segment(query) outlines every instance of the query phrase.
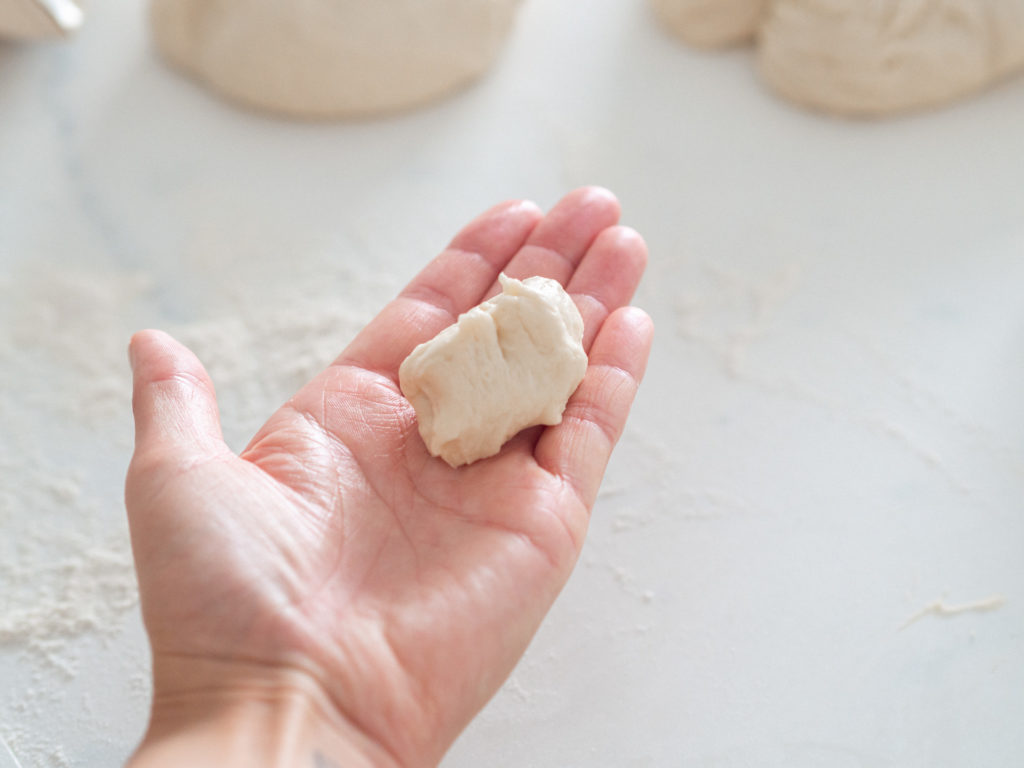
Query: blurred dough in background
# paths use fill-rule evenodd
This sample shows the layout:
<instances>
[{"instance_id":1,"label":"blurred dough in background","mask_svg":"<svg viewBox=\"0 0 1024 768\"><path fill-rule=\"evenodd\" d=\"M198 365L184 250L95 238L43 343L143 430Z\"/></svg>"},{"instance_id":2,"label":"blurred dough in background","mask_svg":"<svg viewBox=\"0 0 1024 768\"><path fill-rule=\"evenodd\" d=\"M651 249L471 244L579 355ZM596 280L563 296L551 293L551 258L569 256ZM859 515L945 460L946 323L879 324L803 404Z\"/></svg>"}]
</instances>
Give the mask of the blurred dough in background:
<instances>
[{"instance_id":1,"label":"blurred dough in background","mask_svg":"<svg viewBox=\"0 0 1024 768\"><path fill-rule=\"evenodd\" d=\"M519 0L219 0L151 0L150 19L157 48L169 63L201 80L222 95L252 107L298 117L322 118L370 115L416 106L446 95L476 79L491 66L510 30Z\"/></svg>"},{"instance_id":2,"label":"blurred dough in background","mask_svg":"<svg viewBox=\"0 0 1024 768\"><path fill-rule=\"evenodd\" d=\"M808 107L837 114L861 116L883 115L941 104L974 93L1024 68L1024 0L722 0L650 0L660 20L683 40L701 46L730 44L757 37L759 68L766 83L784 97Z\"/></svg>"},{"instance_id":3,"label":"blurred dough in background","mask_svg":"<svg viewBox=\"0 0 1024 768\"><path fill-rule=\"evenodd\" d=\"M58 37L69 34L81 26L84 15L78 4L73 0L0 0L0 38L26 39L30 40Z\"/></svg>"},{"instance_id":4,"label":"blurred dough in background","mask_svg":"<svg viewBox=\"0 0 1024 768\"><path fill-rule=\"evenodd\" d=\"M664 25L685 42L696 47L711 47L748 42L754 38L768 4L768 0L651 0L652 7Z\"/></svg>"}]
</instances>

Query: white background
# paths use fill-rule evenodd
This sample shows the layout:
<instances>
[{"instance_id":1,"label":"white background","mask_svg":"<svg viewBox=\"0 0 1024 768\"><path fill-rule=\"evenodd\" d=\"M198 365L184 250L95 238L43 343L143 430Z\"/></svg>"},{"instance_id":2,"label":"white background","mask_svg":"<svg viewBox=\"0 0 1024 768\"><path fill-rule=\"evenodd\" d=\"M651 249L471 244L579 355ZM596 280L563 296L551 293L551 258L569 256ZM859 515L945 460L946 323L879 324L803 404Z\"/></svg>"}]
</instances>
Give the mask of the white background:
<instances>
[{"instance_id":1,"label":"white background","mask_svg":"<svg viewBox=\"0 0 1024 768\"><path fill-rule=\"evenodd\" d=\"M4 321L14 330L4 361L0 466L8 467L0 515L8 556L37 524L76 533L125 554L120 487L130 448L124 346L131 329L149 325L184 329L185 337L230 324L234 307L264 307L264 336L325 290L354 305L349 321L366 318L469 218L498 200L524 196L548 207L573 186L601 183L621 197L624 216L650 243L650 267L637 300L656 320L657 336L649 372L597 507L581 564L511 680L451 750L445 768L705 766L1009 766L1024 759L1024 182L1024 79L938 112L880 122L847 122L816 116L777 101L759 85L750 51L695 54L663 35L640 0L528 0L498 66L481 83L436 106L386 119L336 124L294 124L228 107L160 65L149 46L141 3L96 0L78 37L65 44L0 47L0 274ZM136 607L103 633L65 631L49 661L13 642L0 643L0 724L25 766L117 764L137 740L145 723L147 657ZM281 375L263 358L225 370L220 386L228 435L241 446L274 387L253 391L243 378ZM72 309L54 321L38 355L27 352L50 281L71 274L101 281L83 320ZM54 401L112 374L119 383L103 428ZM937 599L956 606L999 595L1007 601L997 610L910 619ZM31 591L30 578L0 603L0 619ZM250 339L241 350L287 359L286 353ZM74 481L62 498L46 474ZM47 562L43 549L21 562L30 570ZM304 345L301 325L280 344ZM92 351L114 371L89 368ZM27 491L47 487L46 504ZM216 355L203 357L218 380ZM129 275L138 288L119 293Z\"/></svg>"}]
</instances>

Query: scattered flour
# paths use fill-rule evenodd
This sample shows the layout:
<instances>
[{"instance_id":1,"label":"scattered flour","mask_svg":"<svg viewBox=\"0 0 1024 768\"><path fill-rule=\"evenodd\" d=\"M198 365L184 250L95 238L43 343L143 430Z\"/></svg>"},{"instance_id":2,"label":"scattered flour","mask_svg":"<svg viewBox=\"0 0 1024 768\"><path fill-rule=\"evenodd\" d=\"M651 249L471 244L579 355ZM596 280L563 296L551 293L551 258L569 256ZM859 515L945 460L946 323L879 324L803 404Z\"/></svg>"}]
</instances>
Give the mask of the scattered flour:
<instances>
[{"instance_id":1,"label":"scattered flour","mask_svg":"<svg viewBox=\"0 0 1024 768\"><path fill-rule=\"evenodd\" d=\"M64 652L75 637L85 633L116 634L121 628L120 619L138 603L131 557L125 546L97 544L91 536L76 531L61 533L50 531L51 536L23 535L15 557L4 562L0 569L0 576L7 595L0 620L0 648L15 647L30 652L67 676L75 676L75 662ZM62 553L54 558L54 550Z\"/></svg>"},{"instance_id":2,"label":"scattered flour","mask_svg":"<svg viewBox=\"0 0 1024 768\"><path fill-rule=\"evenodd\" d=\"M927 437L940 429L958 443L970 444L972 453L997 457L1016 472L1022 468L1020 452L944 402L933 389L914 379L878 342L852 330L847 322L829 318L827 327L804 321L784 337L774 332L784 313L794 311L789 305L798 298L808 264L778 256L768 269L742 271L703 260L685 282L695 286L677 296L673 308L676 337L706 354L729 381L754 390L772 400L807 406L835 423L847 424L870 434L913 459L957 494L978 506L987 504L967 481L962 468L944 456L950 441L938 442ZM874 392L865 392L862 383L870 375L884 381L893 401L881 404ZM816 369L811 360L835 361L837 348L843 356L845 369L863 371L863 376L836 375L836 367L825 364Z\"/></svg>"},{"instance_id":3,"label":"scattered flour","mask_svg":"<svg viewBox=\"0 0 1024 768\"><path fill-rule=\"evenodd\" d=\"M168 326L154 311L159 302L151 275L36 269L0 276L8 301L0 307L0 513L0 693L0 733L26 768L52 768L71 764L64 734L52 732L52 712L57 706L82 713L75 727L102 740L110 730L100 726L96 712L105 709L86 695L69 693L80 679L91 678L95 664L110 664L95 656L138 621L138 598L120 488L131 451L130 376L125 348L131 332L147 325L162 325L201 356L217 386L225 434L232 447L241 449L258 426L304 382L335 356L396 289L392 280L362 270L321 263L314 256L304 266L318 278L238 290L237 272L212 265L207 275L209 299L196 308L197 321ZM142 649L124 672L125 693L144 708L149 696L148 662Z\"/></svg>"},{"instance_id":4,"label":"scattered flour","mask_svg":"<svg viewBox=\"0 0 1024 768\"><path fill-rule=\"evenodd\" d=\"M642 530L669 519L696 522L736 515L751 514L755 506L738 495L720 488L705 486L688 487L685 483L688 473L685 455L646 433L631 423L627 423L619 447L613 455L598 495L598 510L594 520L607 521L609 531L615 535Z\"/></svg>"},{"instance_id":5,"label":"scattered flour","mask_svg":"<svg viewBox=\"0 0 1024 768\"><path fill-rule=\"evenodd\" d=\"M703 281L707 284L702 290L680 295L675 308L677 334L682 338L700 344L719 359L725 372L733 378L742 378L747 372L747 354L752 344L770 332L781 310L798 291L804 271L802 263L789 259L767 274L756 277L709 262L703 264Z\"/></svg>"}]
</instances>

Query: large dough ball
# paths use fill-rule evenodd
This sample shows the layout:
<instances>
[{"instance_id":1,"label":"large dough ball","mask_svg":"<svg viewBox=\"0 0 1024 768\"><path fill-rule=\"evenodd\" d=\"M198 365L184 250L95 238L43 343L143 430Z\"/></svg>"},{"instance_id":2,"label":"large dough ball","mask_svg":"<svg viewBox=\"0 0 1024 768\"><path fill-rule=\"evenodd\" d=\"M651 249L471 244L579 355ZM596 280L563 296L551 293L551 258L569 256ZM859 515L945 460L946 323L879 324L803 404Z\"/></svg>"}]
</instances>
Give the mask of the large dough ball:
<instances>
[{"instance_id":1,"label":"large dough ball","mask_svg":"<svg viewBox=\"0 0 1024 768\"><path fill-rule=\"evenodd\" d=\"M297 116L323 117L364 115L414 106L440 97L477 78L492 63L510 29L518 0L151 0L151 22L156 45L169 62L203 80L225 96L251 106Z\"/></svg>"},{"instance_id":2,"label":"large dough ball","mask_svg":"<svg viewBox=\"0 0 1024 768\"><path fill-rule=\"evenodd\" d=\"M980 89L1024 66L1024 0L775 0L760 32L760 67L765 80L780 94L799 103L829 112L854 115L873 115L923 107L948 101Z\"/></svg>"},{"instance_id":3,"label":"large dough ball","mask_svg":"<svg viewBox=\"0 0 1024 768\"><path fill-rule=\"evenodd\" d=\"M769 0L649 0L660 21L673 33L689 44L698 47L712 47L745 42L754 37Z\"/></svg>"}]
</instances>

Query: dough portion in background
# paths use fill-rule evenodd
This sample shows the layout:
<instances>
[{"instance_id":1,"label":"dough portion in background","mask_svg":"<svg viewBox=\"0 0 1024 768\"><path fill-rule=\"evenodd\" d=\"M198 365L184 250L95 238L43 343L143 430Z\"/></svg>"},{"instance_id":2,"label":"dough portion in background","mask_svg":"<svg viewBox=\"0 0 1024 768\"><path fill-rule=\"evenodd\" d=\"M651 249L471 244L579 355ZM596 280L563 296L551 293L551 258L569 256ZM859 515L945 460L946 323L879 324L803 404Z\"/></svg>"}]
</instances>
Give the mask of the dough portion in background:
<instances>
[{"instance_id":1,"label":"dough portion in background","mask_svg":"<svg viewBox=\"0 0 1024 768\"><path fill-rule=\"evenodd\" d=\"M765 81L780 94L796 102L828 112L853 115L880 115L939 104L976 92L1024 66L1024 0L893 0L889 2L869 2L865 0L775 0L759 35L759 65Z\"/></svg>"},{"instance_id":2,"label":"dough portion in background","mask_svg":"<svg viewBox=\"0 0 1024 768\"><path fill-rule=\"evenodd\" d=\"M321 118L368 115L413 107L442 97L478 78L494 61L510 31L519 0L191 0L152 0L149 13L156 46L167 61L202 81L226 97L252 107L298 117Z\"/></svg>"},{"instance_id":3,"label":"dough portion in background","mask_svg":"<svg viewBox=\"0 0 1024 768\"><path fill-rule=\"evenodd\" d=\"M77 30L82 24L84 17L83 11L74 0L0 0L0 39L6 38L34 40L65 36Z\"/></svg>"},{"instance_id":4,"label":"dough portion in background","mask_svg":"<svg viewBox=\"0 0 1024 768\"><path fill-rule=\"evenodd\" d=\"M711 47L748 42L754 38L769 0L650 0L653 8L661 22L673 33L689 44L698 47Z\"/></svg>"},{"instance_id":5,"label":"dough portion in background","mask_svg":"<svg viewBox=\"0 0 1024 768\"><path fill-rule=\"evenodd\" d=\"M649 0L660 21L684 41L699 47L721 46L756 39L760 72L767 85L784 98L820 111L850 116L877 116L933 106L967 96L1024 69L1024 0Z\"/></svg>"}]
</instances>

